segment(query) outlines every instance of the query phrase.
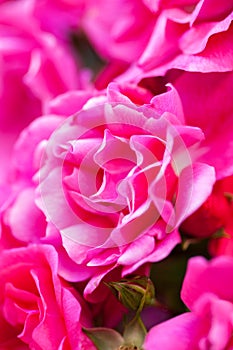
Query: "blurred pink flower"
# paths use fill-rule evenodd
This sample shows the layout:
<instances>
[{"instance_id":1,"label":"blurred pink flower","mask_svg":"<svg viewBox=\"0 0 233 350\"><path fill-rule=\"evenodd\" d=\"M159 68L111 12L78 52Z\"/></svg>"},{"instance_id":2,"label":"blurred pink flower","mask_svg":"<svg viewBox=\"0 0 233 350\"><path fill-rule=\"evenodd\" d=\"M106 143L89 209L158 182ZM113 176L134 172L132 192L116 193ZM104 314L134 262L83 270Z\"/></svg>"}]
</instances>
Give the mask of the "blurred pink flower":
<instances>
[{"instance_id":1,"label":"blurred pink flower","mask_svg":"<svg viewBox=\"0 0 233 350\"><path fill-rule=\"evenodd\" d=\"M178 1L144 1L157 16L150 37L139 58L135 60L133 55L131 61L132 65L120 79L138 82L143 78L148 77L164 75L169 69L176 68L188 71L205 72L224 72L233 70L233 61L232 36L233 26L232 22L233 16L233 6L231 1L210 0Z\"/></svg>"},{"instance_id":2,"label":"blurred pink flower","mask_svg":"<svg viewBox=\"0 0 233 350\"><path fill-rule=\"evenodd\" d=\"M233 340L232 336L233 328L233 294L232 290L233 272L233 259L230 257L222 257L216 258L209 262L201 257L195 257L190 260L188 266L181 293L181 296L184 302L191 311L178 316L154 327L149 331L144 344L145 350L155 349L162 350L171 350L175 348L183 350L194 350L198 349L203 350L211 349L222 350L231 350L233 347Z\"/></svg>"},{"instance_id":3,"label":"blurred pink flower","mask_svg":"<svg viewBox=\"0 0 233 350\"><path fill-rule=\"evenodd\" d=\"M104 0L97 1L87 0L85 3L85 9L82 16L81 25L88 37L100 56L108 60L119 63L119 61L130 63L138 59L143 52L152 32L155 20L155 16L145 5L142 0L126 0L117 0L109 2Z\"/></svg>"},{"instance_id":4,"label":"blurred pink flower","mask_svg":"<svg viewBox=\"0 0 233 350\"><path fill-rule=\"evenodd\" d=\"M78 64L72 56L71 46L69 48L68 33L68 28L66 40L60 40L45 28L42 24L41 20L45 20L44 16L35 16L35 10L34 5L39 6L39 2L24 0L19 1L8 1L0 4L0 36L1 40L0 53L1 68L0 71L0 107L1 111L0 122L0 157L2 166L0 173L0 183L5 178L5 174L8 167L8 160L12 147L13 143L21 130L27 126L33 119L39 116L45 111L49 100L54 97L64 92L82 87L84 87L85 83L84 73L78 68ZM48 8L44 5L44 13L49 14ZM62 12L59 19L63 24Z\"/></svg>"},{"instance_id":5,"label":"blurred pink flower","mask_svg":"<svg viewBox=\"0 0 233 350\"><path fill-rule=\"evenodd\" d=\"M40 22L40 28L44 31L49 32L59 39L68 43L69 42L71 33L76 31L80 24L81 16L85 7L85 0L37 0L35 1L27 0L31 2L32 12L33 17ZM19 0L24 2L25 0Z\"/></svg>"}]
</instances>

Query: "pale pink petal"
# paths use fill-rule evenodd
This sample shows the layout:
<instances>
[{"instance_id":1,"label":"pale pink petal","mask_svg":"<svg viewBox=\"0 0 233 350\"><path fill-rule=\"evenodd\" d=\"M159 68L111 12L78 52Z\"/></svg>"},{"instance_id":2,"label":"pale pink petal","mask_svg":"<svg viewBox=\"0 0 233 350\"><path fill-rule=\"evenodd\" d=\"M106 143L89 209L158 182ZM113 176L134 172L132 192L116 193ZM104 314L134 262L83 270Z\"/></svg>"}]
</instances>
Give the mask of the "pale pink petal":
<instances>
[{"instance_id":1,"label":"pale pink petal","mask_svg":"<svg viewBox=\"0 0 233 350\"><path fill-rule=\"evenodd\" d=\"M118 264L119 263L123 265L132 265L138 262L146 256L151 254L155 247L155 239L152 237L146 235L137 239L129 245L125 251L123 253L118 260Z\"/></svg>"},{"instance_id":2,"label":"pale pink petal","mask_svg":"<svg viewBox=\"0 0 233 350\"><path fill-rule=\"evenodd\" d=\"M177 123L178 121L182 123L184 122L184 117L182 104L179 96L175 88L170 84L167 84L168 88L169 88L167 92L159 95L157 95L151 99L150 103L155 109L158 113L162 114L165 112L169 112L173 114L177 117Z\"/></svg>"}]
</instances>

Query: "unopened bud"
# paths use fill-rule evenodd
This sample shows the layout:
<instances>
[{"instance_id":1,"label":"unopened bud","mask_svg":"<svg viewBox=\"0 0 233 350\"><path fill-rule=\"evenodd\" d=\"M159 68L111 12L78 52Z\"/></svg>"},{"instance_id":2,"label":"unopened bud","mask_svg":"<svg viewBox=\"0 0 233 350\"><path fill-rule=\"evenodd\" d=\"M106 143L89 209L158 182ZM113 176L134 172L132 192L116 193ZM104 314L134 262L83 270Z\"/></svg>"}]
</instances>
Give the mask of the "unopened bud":
<instances>
[{"instance_id":1,"label":"unopened bud","mask_svg":"<svg viewBox=\"0 0 233 350\"><path fill-rule=\"evenodd\" d=\"M152 281L148 277L144 276L136 276L132 278L123 279L117 282L111 282L107 284L112 290L122 304L129 309L136 311L140 310L141 311L144 306L148 306L153 304L155 300L155 294L154 287Z\"/></svg>"}]
</instances>

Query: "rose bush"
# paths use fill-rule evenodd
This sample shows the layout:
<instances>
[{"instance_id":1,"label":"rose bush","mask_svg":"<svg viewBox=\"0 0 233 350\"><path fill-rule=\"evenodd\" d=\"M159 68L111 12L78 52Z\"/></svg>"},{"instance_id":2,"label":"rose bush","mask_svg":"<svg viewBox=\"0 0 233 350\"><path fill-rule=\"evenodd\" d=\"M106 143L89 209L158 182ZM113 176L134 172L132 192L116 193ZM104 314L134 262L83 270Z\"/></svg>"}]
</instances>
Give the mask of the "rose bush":
<instances>
[{"instance_id":1,"label":"rose bush","mask_svg":"<svg viewBox=\"0 0 233 350\"><path fill-rule=\"evenodd\" d=\"M233 299L232 288L233 266L233 162L233 132L232 71L233 67L232 30L233 6L231 1L207 0L98 0L0 0L0 281L0 349L35 350L112 350L141 349L233 350ZM221 255L209 261L194 255ZM183 281L187 260L188 268Z\"/></svg>"},{"instance_id":2,"label":"rose bush","mask_svg":"<svg viewBox=\"0 0 233 350\"><path fill-rule=\"evenodd\" d=\"M57 274L58 262L58 257L54 248L49 245L32 245L25 248L18 248L4 251L0 257L0 268L1 266L0 279L1 288L0 295L0 318L1 326L0 347L3 349L34 349L43 350L52 349L57 350L80 349L95 349L91 342L82 332L81 326L91 327L91 315L87 307L75 290L70 287L65 281L59 278Z\"/></svg>"},{"instance_id":3,"label":"rose bush","mask_svg":"<svg viewBox=\"0 0 233 350\"><path fill-rule=\"evenodd\" d=\"M146 338L144 346L146 350L154 349L163 350L174 349L174 347L184 350L187 349L198 349L205 350L209 349L228 350L232 349L233 345L232 330L233 332L233 295L232 290L233 262L232 257L220 257L208 262L202 257L195 257L190 260L188 266L181 293L181 297L191 312L185 313L158 325L151 329Z\"/></svg>"},{"instance_id":4,"label":"rose bush","mask_svg":"<svg viewBox=\"0 0 233 350\"><path fill-rule=\"evenodd\" d=\"M162 270L169 280L169 289L173 298L179 287L180 272L185 265L184 261L202 246L200 253L209 253L200 239L209 238L209 252L214 255L232 255L232 150L232 74L232 5L230 1L181 0L99 1L68 0L38 1L24 0L14 1L2 0L0 4L0 59L1 63L0 116L0 320L0 349L94 349L93 344L82 331L82 327L123 327L118 324L126 310L119 300L126 300L125 306L133 304L127 297L149 292L146 288L117 292L118 301L105 284L118 286L121 278L126 276L125 286L131 286L129 274L149 276L151 264L173 255L153 268L151 276L156 285L160 280L156 273ZM190 260L181 295L190 312L183 313L183 305L173 309L166 287L158 286L158 301L151 295L150 308L142 312L142 320L149 327L180 312L179 316L157 325L149 332L143 348L216 349L232 349L232 257L221 257L208 262L198 257ZM97 348L102 350L107 339L107 348L141 347L145 335L138 311L134 306L135 317L130 313L124 316L125 332L121 335L113 330L99 330L106 336ZM189 246L185 252L179 247L172 249L188 235L188 241L197 243L197 249ZM98 55L105 60L106 66L102 73L98 69ZM88 82L97 73L94 90ZM93 73L81 67L88 66L91 57ZM169 260L173 265L174 277L169 272ZM109 334L117 338L117 345L108 338ZM98 329L91 330L98 335Z\"/></svg>"}]
</instances>

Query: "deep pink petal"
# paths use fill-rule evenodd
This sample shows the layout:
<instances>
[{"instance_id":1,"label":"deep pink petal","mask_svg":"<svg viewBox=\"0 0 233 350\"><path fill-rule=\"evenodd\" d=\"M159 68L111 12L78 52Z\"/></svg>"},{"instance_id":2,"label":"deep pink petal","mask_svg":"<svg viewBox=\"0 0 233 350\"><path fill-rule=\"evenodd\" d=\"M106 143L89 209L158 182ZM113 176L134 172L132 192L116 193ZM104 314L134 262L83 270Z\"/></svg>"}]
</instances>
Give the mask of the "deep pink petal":
<instances>
[{"instance_id":1,"label":"deep pink petal","mask_svg":"<svg viewBox=\"0 0 233 350\"><path fill-rule=\"evenodd\" d=\"M195 338L196 334L196 329L198 326L198 317L191 313L186 313L169 320L162 323L152 328L147 335L145 340L144 345L145 350L150 350L154 349L161 350L174 350L174 348L181 350L196 350L197 348L193 342Z\"/></svg>"},{"instance_id":2,"label":"deep pink petal","mask_svg":"<svg viewBox=\"0 0 233 350\"><path fill-rule=\"evenodd\" d=\"M221 257L208 261L201 257L195 257L189 261L187 270L182 289L181 294L182 299L189 308L193 309L195 303L198 298L204 293L209 292L216 294L219 298L229 301L233 302L233 291L232 287L233 275L233 261L232 257Z\"/></svg>"}]
</instances>

